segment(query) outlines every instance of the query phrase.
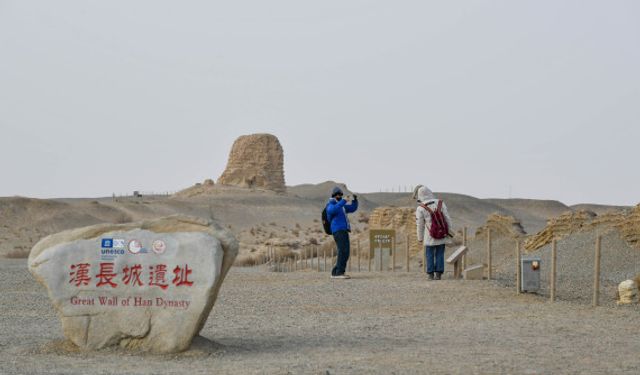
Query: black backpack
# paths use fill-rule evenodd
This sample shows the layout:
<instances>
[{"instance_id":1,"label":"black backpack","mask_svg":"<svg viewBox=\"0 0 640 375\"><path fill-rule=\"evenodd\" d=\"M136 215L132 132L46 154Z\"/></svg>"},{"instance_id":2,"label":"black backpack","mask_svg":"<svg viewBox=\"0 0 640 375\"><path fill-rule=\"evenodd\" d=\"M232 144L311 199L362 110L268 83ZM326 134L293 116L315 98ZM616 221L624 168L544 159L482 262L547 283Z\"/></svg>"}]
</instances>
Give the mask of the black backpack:
<instances>
[{"instance_id":1,"label":"black backpack","mask_svg":"<svg viewBox=\"0 0 640 375\"><path fill-rule=\"evenodd\" d=\"M321 218L324 231L327 235L331 235L332 234L331 229L331 223L328 219L328 217L326 207L325 207L322 212Z\"/></svg>"}]
</instances>

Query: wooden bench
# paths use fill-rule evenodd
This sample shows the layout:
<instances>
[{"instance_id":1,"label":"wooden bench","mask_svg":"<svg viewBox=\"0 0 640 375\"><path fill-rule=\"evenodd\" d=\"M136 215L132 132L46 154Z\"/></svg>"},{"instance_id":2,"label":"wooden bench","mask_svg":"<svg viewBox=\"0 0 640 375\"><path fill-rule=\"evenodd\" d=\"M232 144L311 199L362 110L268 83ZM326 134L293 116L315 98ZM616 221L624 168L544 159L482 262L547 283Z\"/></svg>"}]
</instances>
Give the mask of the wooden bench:
<instances>
[{"instance_id":1,"label":"wooden bench","mask_svg":"<svg viewBox=\"0 0 640 375\"><path fill-rule=\"evenodd\" d=\"M461 246L452 254L447 258L446 263L453 264L454 270L453 278L458 279L462 276L462 260L463 256L467 253L468 249L466 246Z\"/></svg>"}]
</instances>

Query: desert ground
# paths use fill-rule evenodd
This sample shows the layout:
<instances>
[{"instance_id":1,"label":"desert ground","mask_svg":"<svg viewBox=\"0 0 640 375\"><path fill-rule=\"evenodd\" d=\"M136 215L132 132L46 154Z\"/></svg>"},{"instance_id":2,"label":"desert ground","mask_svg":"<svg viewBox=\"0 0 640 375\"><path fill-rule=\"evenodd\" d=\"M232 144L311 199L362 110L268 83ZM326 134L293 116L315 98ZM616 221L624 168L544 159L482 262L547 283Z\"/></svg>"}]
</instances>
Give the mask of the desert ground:
<instances>
[{"instance_id":1,"label":"desert ground","mask_svg":"<svg viewBox=\"0 0 640 375\"><path fill-rule=\"evenodd\" d=\"M0 327L0 369L2 374L119 374L196 373L272 374L449 373L479 374L502 373L630 373L640 373L640 347L634 330L640 322L639 305L616 306L617 283L640 275L640 207L617 207L588 204L570 207L560 202L522 199L480 199L462 194L436 193L446 201L453 219L455 236L445 255L449 256L462 242L463 227L468 230L468 264L487 265L486 234L492 232L492 280L452 280L451 266L447 266L444 281L428 282L421 271L423 256L415 240L414 203L410 193L359 193L361 208L352 218L352 245L362 249L362 272L355 271L355 252L352 259L353 280L331 281L326 269L285 272L264 256L275 253L286 259L299 259L300 255L332 253L333 241L321 231L320 213L334 182L293 186L279 192L199 183L175 194L75 199L0 198ZM28 273L26 258L34 244L46 236L63 230L100 223L126 223L176 214L186 214L214 220L229 229L239 240L240 252L203 330L187 352L164 356L116 349L84 353L63 338L60 324L44 288ZM368 230L376 228L396 229L400 260L409 252L411 272L405 272L401 260L395 272L367 272ZM523 254L542 258L542 287L537 294L515 295L515 243L521 243ZM595 237L601 236L603 245L600 307L591 307ZM556 304L548 301L550 239L558 240L558 284ZM349 196L355 194L342 185Z\"/></svg>"},{"instance_id":2,"label":"desert ground","mask_svg":"<svg viewBox=\"0 0 640 375\"><path fill-rule=\"evenodd\" d=\"M23 197L0 197L0 257L25 257L33 246L43 237L64 230L101 223L123 223L155 218L175 214L183 214L214 219L230 229L241 242L241 252L263 251L267 240L277 241L296 242L301 246L309 241L321 243L328 239L319 223L320 213L335 182L329 182L288 187L284 194L262 189L244 189L217 185L211 188L198 184L170 196L161 196L84 198L38 199ZM578 209L556 201L517 199L481 199L462 194L438 193L446 202L453 219L454 229L459 230L466 225L471 233L486 223L488 215L495 214L516 217L528 234L533 234L544 228L548 219ZM385 207L416 207L410 193L370 193L360 195L360 208L352 220L356 234L361 234L369 228L367 219L374 209ZM605 212L625 210L629 207L598 206L599 210Z\"/></svg>"},{"instance_id":3,"label":"desert ground","mask_svg":"<svg viewBox=\"0 0 640 375\"><path fill-rule=\"evenodd\" d=\"M44 290L28 273L25 260L0 260L0 366L2 374L153 374L162 373L227 374L354 374L369 373L392 374L418 373L489 374L494 373L545 374L637 374L640 368L639 345L635 331L640 323L639 308L591 307L585 304L561 301L551 305L545 297L529 294L515 296L514 290L492 281L464 281L446 280L430 282L419 272L355 273L352 280L331 281L326 273L307 271L276 273L264 267L234 267L224 284L217 302L201 334L189 351L171 356L162 356L111 349L91 353L79 351L64 340L59 324Z\"/></svg>"}]
</instances>

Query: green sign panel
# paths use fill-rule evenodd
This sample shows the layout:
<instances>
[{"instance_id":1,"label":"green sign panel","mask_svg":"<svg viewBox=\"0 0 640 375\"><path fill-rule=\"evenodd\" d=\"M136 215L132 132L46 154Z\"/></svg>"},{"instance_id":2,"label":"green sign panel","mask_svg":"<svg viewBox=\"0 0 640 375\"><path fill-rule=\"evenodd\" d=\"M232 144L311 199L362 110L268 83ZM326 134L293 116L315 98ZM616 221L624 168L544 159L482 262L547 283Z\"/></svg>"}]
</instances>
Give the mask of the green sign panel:
<instances>
[{"instance_id":1,"label":"green sign panel","mask_svg":"<svg viewBox=\"0 0 640 375\"><path fill-rule=\"evenodd\" d=\"M395 243L395 230L377 229L372 229L369 231L370 253L374 254L375 249L382 249L392 251Z\"/></svg>"}]
</instances>

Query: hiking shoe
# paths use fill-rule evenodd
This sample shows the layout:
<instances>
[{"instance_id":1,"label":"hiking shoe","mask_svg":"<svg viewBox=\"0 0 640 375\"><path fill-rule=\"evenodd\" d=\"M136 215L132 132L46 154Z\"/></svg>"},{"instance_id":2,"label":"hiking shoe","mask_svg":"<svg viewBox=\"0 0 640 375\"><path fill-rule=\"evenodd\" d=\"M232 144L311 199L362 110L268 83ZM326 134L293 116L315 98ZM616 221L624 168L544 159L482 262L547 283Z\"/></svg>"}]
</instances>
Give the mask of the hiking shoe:
<instances>
[{"instance_id":1,"label":"hiking shoe","mask_svg":"<svg viewBox=\"0 0 640 375\"><path fill-rule=\"evenodd\" d=\"M333 275L332 274L331 279L350 279L352 278L348 275L344 274L340 275Z\"/></svg>"},{"instance_id":2,"label":"hiking shoe","mask_svg":"<svg viewBox=\"0 0 640 375\"><path fill-rule=\"evenodd\" d=\"M428 273L427 276L428 280L430 281L434 280L434 274L432 273Z\"/></svg>"},{"instance_id":3,"label":"hiking shoe","mask_svg":"<svg viewBox=\"0 0 640 375\"><path fill-rule=\"evenodd\" d=\"M442 274L443 273L436 273L435 276L435 280L441 280Z\"/></svg>"}]
</instances>

